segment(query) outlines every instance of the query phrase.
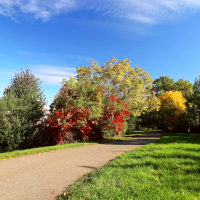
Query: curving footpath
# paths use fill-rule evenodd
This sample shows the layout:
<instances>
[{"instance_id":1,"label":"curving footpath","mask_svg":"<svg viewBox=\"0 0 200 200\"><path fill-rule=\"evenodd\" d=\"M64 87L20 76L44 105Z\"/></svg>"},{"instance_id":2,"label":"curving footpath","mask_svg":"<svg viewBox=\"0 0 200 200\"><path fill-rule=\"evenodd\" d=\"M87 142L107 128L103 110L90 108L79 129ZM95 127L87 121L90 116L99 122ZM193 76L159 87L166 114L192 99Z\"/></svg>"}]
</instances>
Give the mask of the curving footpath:
<instances>
[{"instance_id":1,"label":"curving footpath","mask_svg":"<svg viewBox=\"0 0 200 200\"><path fill-rule=\"evenodd\" d=\"M51 200L56 199L57 196L62 193L65 189L84 175L98 168L103 166L110 161L120 155L126 152L137 148L152 142L161 138L161 134L149 133L142 134L144 135L126 140L103 144L92 145L66 149L49 152L38 155L33 155L3 160L0 163L0 199L3 200Z\"/></svg>"}]
</instances>

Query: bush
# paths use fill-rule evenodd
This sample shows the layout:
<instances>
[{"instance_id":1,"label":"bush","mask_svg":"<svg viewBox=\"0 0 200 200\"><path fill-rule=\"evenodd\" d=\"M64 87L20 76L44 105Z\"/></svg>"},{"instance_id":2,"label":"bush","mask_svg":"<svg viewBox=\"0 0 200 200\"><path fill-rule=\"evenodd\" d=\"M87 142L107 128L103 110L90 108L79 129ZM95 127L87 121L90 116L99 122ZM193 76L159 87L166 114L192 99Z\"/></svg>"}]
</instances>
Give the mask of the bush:
<instances>
[{"instance_id":1,"label":"bush","mask_svg":"<svg viewBox=\"0 0 200 200\"><path fill-rule=\"evenodd\" d=\"M52 113L48 119L42 130L44 133L42 142L44 146L45 145L62 144L66 142L73 142L76 140L82 140L85 138L91 140L103 139L103 135L106 130L112 130L111 137L122 133L125 123L125 119L128 114L127 106L118 99L111 95L109 99L103 98L103 87L95 82L83 81L78 81L75 88L71 89L65 84L61 89L51 106Z\"/></svg>"}]
</instances>

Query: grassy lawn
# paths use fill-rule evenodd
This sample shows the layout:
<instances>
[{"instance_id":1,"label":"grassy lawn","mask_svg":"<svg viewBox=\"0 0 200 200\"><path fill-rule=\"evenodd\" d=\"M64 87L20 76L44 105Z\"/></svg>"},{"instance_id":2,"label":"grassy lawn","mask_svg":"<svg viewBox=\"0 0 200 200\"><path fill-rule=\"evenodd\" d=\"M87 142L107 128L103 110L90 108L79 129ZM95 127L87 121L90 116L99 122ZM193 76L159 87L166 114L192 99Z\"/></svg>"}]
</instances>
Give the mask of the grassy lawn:
<instances>
[{"instance_id":1,"label":"grassy lawn","mask_svg":"<svg viewBox=\"0 0 200 200\"><path fill-rule=\"evenodd\" d=\"M106 138L106 140L105 141L93 142L80 142L68 144L60 145L51 146L35 148L31 149L21 150L14 151L12 152L0 153L0 160L3 159L7 159L22 156L37 154L45 152L47 152L62 149L77 147L85 145L92 145L101 143L105 143L112 142L117 140L121 140L128 139L128 138L137 136L141 134L142 133L138 133L126 132L128 133L124 136L113 138Z\"/></svg>"},{"instance_id":2,"label":"grassy lawn","mask_svg":"<svg viewBox=\"0 0 200 200\"><path fill-rule=\"evenodd\" d=\"M83 177L69 187L62 195L58 197L59 200L70 199L93 199L91 200L100 199L104 200L109 199L133 199L156 200L191 200L200 199L200 135L190 134L176 134L162 133L163 138L155 142L123 154L103 167Z\"/></svg>"}]
</instances>

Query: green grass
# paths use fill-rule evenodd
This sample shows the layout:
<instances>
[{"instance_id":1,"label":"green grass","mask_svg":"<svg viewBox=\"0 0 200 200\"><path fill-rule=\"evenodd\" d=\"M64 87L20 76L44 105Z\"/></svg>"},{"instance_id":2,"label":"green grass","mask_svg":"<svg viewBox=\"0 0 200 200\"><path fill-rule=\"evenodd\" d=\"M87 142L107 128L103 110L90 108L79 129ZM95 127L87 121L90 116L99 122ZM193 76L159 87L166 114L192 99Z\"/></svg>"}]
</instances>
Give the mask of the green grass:
<instances>
[{"instance_id":1,"label":"green grass","mask_svg":"<svg viewBox=\"0 0 200 200\"><path fill-rule=\"evenodd\" d=\"M0 153L0 160L2 159L6 159L23 156L37 154L41 153L46 152L63 149L77 147L87 145L93 145L101 143L107 143L112 142L117 140L121 140L128 139L128 138L137 136L141 134L142 133L138 133L126 132L128 133L124 136L113 138L106 138L106 140L105 141L89 142L80 142L68 144L61 145L49 146L36 148L23 150L11 151L13 152Z\"/></svg>"},{"instance_id":2,"label":"green grass","mask_svg":"<svg viewBox=\"0 0 200 200\"><path fill-rule=\"evenodd\" d=\"M83 177L69 187L62 195L58 197L59 200L70 199L89 199L96 200L123 199L164 200L191 200L200 199L200 135L190 134L176 134L162 133L163 138L155 142L134 150L132 150L120 156L103 167Z\"/></svg>"}]
</instances>

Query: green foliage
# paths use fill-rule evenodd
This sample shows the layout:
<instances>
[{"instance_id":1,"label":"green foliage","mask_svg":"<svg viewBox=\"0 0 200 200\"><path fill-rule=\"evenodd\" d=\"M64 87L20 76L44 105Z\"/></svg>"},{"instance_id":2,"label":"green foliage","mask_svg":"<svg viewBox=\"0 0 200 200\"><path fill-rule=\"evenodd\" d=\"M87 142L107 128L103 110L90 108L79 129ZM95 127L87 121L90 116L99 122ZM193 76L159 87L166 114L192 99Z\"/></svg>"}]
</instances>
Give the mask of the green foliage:
<instances>
[{"instance_id":1,"label":"green foliage","mask_svg":"<svg viewBox=\"0 0 200 200\"><path fill-rule=\"evenodd\" d=\"M154 90L157 94L159 96L168 91L175 90L175 84L174 79L172 79L168 76L160 76L160 78L154 80L153 85L152 83L153 87L152 90Z\"/></svg>"},{"instance_id":2,"label":"green foliage","mask_svg":"<svg viewBox=\"0 0 200 200\"><path fill-rule=\"evenodd\" d=\"M180 79L175 83L176 88L175 86L176 90L181 91L184 97L186 98L186 97L191 95L193 92L193 84L191 83L189 82L191 81Z\"/></svg>"},{"instance_id":3,"label":"green foliage","mask_svg":"<svg viewBox=\"0 0 200 200\"><path fill-rule=\"evenodd\" d=\"M139 123L141 127L150 128L154 128L158 126L159 116L159 114L157 110L153 110L149 112L147 111L143 112L138 118Z\"/></svg>"},{"instance_id":4,"label":"green foliage","mask_svg":"<svg viewBox=\"0 0 200 200\"><path fill-rule=\"evenodd\" d=\"M69 80L68 80L64 78L62 80L61 84L62 84L65 85L63 84L69 85L67 86L71 89L75 89L77 85L77 80L72 76L70 76Z\"/></svg>"},{"instance_id":5,"label":"green foliage","mask_svg":"<svg viewBox=\"0 0 200 200\"><path fill-rule=\"evenodd\" d=\"M154 80L153 85L152 91L153 89L157 94L159 96L163 94L168 91L181 91L183 93L184 97L192 94L193 90L193 85L187 80L180 79L176 82L168 76L160 76L160 78Z\"/></svg>"},{"instance_id":6,"label":"green foliage","mask_svg":"<svg viewBox=\"0 0 200 200\"><path fill-rule=\"evenodd\" d=\"M96 82L82 80L78 80L80 81L74 82L76 84L71 84L68 85L64 84L62 89L60 91L55 97L55 98L53 102L50 106L52 112L61 108L65 108L69 103L73 108L79 108L84 109L82 108L89 109L93 113L90 118L97 118L101 116L102 112L101 106L103 106L104 100L102 96L103 88L103 86ZM64 92L66 90L70 90L71 95L69 97L68 93ZM72 77L71 80L70 81L62 81L65 83L71 83L71 81L74 81ZM94 101L97 100L98 98L98 101Z\"/></svg>"},{"instance_id":7,"label":"green foliage","mask_svg":"<svg viewBox=\"0 0 200 200\"><path fill-rule=\"evenodd\" d=\"M36 134L36 126L43 115L43 108L45 104L45 98L42 91L41 91L39 79L35 78L36 77L32 74L27 69L26 72L21 71L21 73L15 74L15 78L11 79L11 83L9 87L5 89L4 95L1 99L0 104L0 143L2 148L1 151L9 151L17 149L21 149L26 148L33 145Z\"/></svg>"}]
</instances>

